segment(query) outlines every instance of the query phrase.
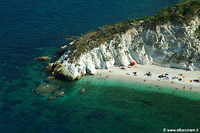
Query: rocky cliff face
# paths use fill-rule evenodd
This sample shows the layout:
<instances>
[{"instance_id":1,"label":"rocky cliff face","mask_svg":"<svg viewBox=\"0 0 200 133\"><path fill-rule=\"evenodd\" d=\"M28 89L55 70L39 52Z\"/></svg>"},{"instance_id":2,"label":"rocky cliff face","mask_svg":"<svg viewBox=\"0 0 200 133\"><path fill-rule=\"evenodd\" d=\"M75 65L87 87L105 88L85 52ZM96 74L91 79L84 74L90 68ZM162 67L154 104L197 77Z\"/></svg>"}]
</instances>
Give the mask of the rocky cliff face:
<instances>
[{"instance_id":1,"label":"rocky cliff face","mask_svg":"<svg viewBox=\"0 0 200 133\"><path fill-rule=\"evenodd\" d=\"M200 70L200 41L197 36L196 32L197 32L200 26L200 19L196 16L187 26L186 24L174 25L169 23L161 25L159 25L152 29L147 27L138 25L134 25L125 33L116 35L113 39L101 44L99 47L91 49L91 50L81 55L79 59L72 63L71 64L67 58L70 53L70 50L64 53L59 60L53 63L53 72L56 75L62 76L70 80L80 79L79 78L87 73L91 74L95 74L97 69L108 69L115 65L121 64L119 65L127 66L134 61L139 64L151 64L169 67L172 67L184 69L195 69Z\"/></svg>"}]
</instances>

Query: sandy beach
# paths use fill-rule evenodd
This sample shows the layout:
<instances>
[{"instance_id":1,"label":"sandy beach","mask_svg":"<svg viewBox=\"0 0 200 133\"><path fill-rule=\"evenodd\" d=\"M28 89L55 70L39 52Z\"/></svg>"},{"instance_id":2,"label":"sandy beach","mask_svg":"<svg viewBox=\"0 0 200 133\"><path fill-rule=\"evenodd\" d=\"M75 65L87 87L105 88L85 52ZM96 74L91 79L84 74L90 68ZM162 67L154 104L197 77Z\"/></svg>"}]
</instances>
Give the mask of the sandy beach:
<instances>
[{"instance_id":1,"label":"sandy beach","mask_svg":"<svg viewBox=\"0 0 200 133\"><path fill-rule=\"evenodd\" d=\"M161 86L159 87L164 87L164 86L173 88L178 89L183 89L198 92L200 92L200 84L198 81L198 77L200 77L200 71L186 71L186 70L170 68L152 65L141 65L137 64L137 65L129 67L125 67L122 69L123 67L118 67L116 66L110 69L98 70L97 71L96 75L99 76L111 79L118 79L126 81L135 81L147 84L151 84Z\"/></svg>"}]
</instances>

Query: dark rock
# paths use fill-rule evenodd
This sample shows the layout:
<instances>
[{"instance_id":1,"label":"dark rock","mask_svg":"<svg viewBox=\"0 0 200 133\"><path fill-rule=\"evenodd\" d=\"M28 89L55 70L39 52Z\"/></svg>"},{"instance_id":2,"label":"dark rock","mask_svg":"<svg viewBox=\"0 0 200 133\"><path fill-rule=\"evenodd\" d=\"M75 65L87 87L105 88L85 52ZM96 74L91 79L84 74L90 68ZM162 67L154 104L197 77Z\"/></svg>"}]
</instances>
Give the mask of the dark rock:
<instances>
[{"instance_id":1,"label":"dark rock","mask_svg":"<svg viewBox=\"0 0 200 133\"><path fill-rule=\"evenodd\" d=\"M47 66L45 69L45 71L52 71L52 66Z\"/></svg>"},{"instance_id":2,"label":"dark rock","mask_svg":"<svg viewBox=\"0 0 200 133\"><path fill-rule=\"evenodd\" d=\"M46 61L51 59L47 56L43 56L41 57L34 58L35 60L40 61Z\"/></svg>"}]
</instances>

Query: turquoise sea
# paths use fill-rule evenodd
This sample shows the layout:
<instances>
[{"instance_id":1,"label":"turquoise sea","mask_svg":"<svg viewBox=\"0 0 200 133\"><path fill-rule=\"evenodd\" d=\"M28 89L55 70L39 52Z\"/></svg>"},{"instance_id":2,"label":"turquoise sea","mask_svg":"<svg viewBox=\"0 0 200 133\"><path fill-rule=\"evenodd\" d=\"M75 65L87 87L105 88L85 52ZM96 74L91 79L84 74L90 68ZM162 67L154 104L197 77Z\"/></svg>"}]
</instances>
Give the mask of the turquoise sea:
<instances>
[{"instance_id":1,"label":"turquoise sea","mask_svg":"<svg viewBox=\"0 0 200 133\"><path fill-rule=\"evenodd\" d=\"M160 92L155 85L151 89L147 89L144 84L134 83L128 83L112 80L102 80L95 77L85 77L81 80L76 82L71 82L55 81L54 83L59 85L65 89L66 96L51 101L44 97L40 97L31 91L41 83L46 82L45 80L50 74L42 71L48 63L57 59L58 57L53 58L58 48L68 42L64 39L71 36L79 36L104 25L111 24L120 21L125 21L129 19L150 16L165 7L176 4L180 0L83 0L76 0L72 1L66 0L36 0L32 1L20 0L1 0L0 9L0 79L0 132L3 133L59 133L82 132L144 132L162 132L164 128L200 128L200 94L188 91L176 90L176 95L171 95L175 88L163 88ZM53 59L47 62L37 62L32 59L43 55L51 56ZM86 89L84 94L78 93L79 89L84 87Z\"/></svg>"}]
</instances>

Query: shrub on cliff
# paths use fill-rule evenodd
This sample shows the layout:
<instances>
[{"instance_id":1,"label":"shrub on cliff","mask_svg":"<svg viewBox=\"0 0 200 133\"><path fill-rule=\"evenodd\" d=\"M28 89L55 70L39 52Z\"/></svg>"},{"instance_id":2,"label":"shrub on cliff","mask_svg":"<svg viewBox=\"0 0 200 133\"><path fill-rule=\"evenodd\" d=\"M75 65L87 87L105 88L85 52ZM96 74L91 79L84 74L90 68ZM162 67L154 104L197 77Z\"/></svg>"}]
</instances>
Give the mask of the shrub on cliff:
<instances>
[{"instance_id":1,"label":"shrub on cliff","mask_svg":"<svg viewBox=\"0 0 200 133\"><path fill-rule=\"evenodd\" d=\"M132 24L136 25L135 26L139 25L144 26L149 29L150 28L155 28L157 24L158 25L163 24L169 22L176 24L186 23L186 24L190 22L191 18L195 16L200 16L200 0L184 0L184 1L177 4L173 6L166 8L163 9L155 14L155 15L151 17L147 17L126 21L128 22L121 22L114 24L101 27L96 31L94 31L90 32L76 40L71 47L70 46L72 52L69 56L70 62L72 62L80 57L81 54L87 51L99 46L101 44L112 39L118 34L126 32L127 30L131 28Z\"/></svg>"},{"instance_id":2,"label":"shrub on cliff","mask_svg":"<svg viewBox=\"0 0 200 133\"><path fill-rule=\"evenodd\" d=\"M156 25L168 22L179 24L180 23L184 23L188 24L190 22L191 18L197 15L200 16L200 1L198 0L184 0L184 1L179 3L174 6L173 6L166 8L165 8L158 12L153 16L147 19L145 19L143 25L146 25L148 27L155 27Z\"/></svg>"}]
</instances>

